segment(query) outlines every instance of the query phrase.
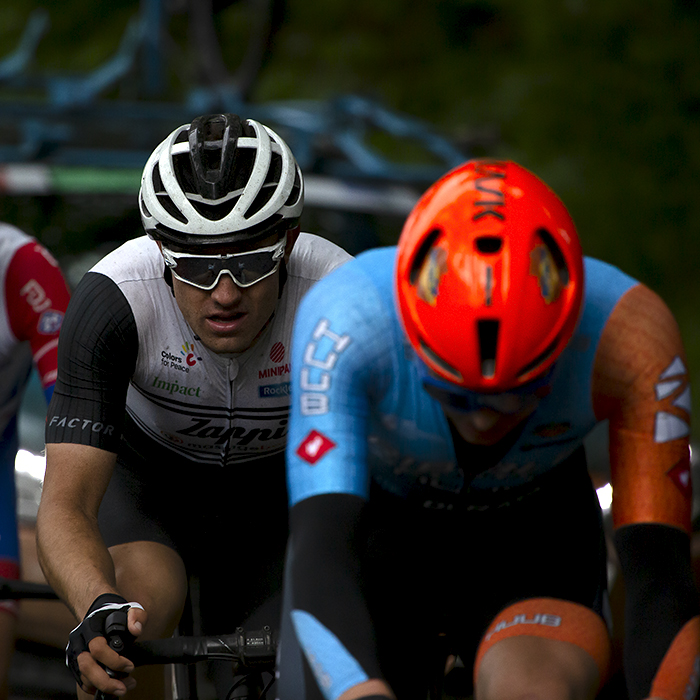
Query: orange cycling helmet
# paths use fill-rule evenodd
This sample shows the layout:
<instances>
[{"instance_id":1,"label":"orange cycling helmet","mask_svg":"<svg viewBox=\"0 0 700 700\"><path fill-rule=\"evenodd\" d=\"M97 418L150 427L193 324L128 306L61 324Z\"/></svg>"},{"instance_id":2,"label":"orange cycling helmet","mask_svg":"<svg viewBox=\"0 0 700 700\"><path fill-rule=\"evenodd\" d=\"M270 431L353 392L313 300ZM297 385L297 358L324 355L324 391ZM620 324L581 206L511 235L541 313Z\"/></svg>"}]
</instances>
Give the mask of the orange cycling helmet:
<instances>
[{"instance_id":1,"label":"orange cycling helmet","mask_svg":"<svg viewBox=\"0 0 700 700\"><path fill-rule=\"evenodd\" d=\"M413 348L426 365L441 378L475 392L502 392L515 389L543 375L552 365L568 343L575 329L582 304L584 279L582 254L574 223L560 199L538 177L514 162L472 160L448 173L423 195L406 221L397 247L396 286L400 320Z\"/></svg>"}]
</instances>

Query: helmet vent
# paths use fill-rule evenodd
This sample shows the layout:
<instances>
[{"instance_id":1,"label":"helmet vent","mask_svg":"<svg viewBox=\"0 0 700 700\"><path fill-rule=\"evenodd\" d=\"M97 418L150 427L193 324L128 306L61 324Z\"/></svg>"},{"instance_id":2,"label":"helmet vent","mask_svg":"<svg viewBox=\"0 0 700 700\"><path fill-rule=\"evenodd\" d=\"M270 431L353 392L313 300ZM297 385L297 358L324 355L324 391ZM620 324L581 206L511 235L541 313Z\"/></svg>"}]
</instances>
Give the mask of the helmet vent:
<instances>
[{"instance_id":1,"label":"helmet vent","mask_svg":"<svg viewBox=\"0 0 700 700\"><path fill-rule=\"evenodd\" d=\"M562 286L566 286L569 281L569 274L565 259L561 249L550 232L544 228L539 228L536 232L550 253L559 273Z\"/></svg>"},{"instance_id":2,"label":"helmet vent","mask_svg":"<svg viewBox=\"0 0 700 700\"><path fill-rule=\"evenodd\" d=\"M417 249L412 262L409 273L409 283L414 286L416 285L423 265L427 256L441 232L440 229L432 229L426 236Z\"/></svg>"},{"instance_id":3,"label":"helmet vent","mask_svg":"<svg viewBox=\"0 0 700 700\"><path fill-rule=\"evenodd\" d=\"M205 115L195 118L190 125L188 133L189 149L189 158L195 175L194 180L197 192L203 198L213 200L219 199L230 191L230 182L238 154L237 141L243 134L243 125L238 115L228 114L217 114L215 115Z\"/></svg>"},{"instance_id":4,"label":"helmet vent","mask_svg":"<svg viewBox=\"0 0 700 700\"><path fill-rule=\"evenodd\" d=\"M186 225L188 221L172 202L170 198L166 196L162 197L159 197L159 202L161 205L169 214L182 223Z\"/></svg>"},{"instance_id":5,"label":"helmet vent","mask_svg":"<svg viewBox=\"0 0 700 700\"><path fill-rule=\"evenodd\" d=\"M179 209L175 205L165 190L160 174L159 168L156 164L152 172L152 181L157 200L166 212L180 222L186 225L188 221ZM145 204L142 197L142 203L145 210Z\"/></svg>"},{"instance_id":6,"label":"helmet vent","mask_svg":"<svg viewBox=\"0 0 700 700\"><path fill-rule=\"evenodd\" d=\"M547 360L553 353L558 346L560 341L560 337L559 335L549 344L545 350L532 361L523 367L517 374L518 378L524 377L530 373Z\"/></svg>"},{"instance_id":7,"label":"helmet vent","mask_svg":"<svg viewBox=\"0 0 700 700\"><path fill-rule=\"evenodd\" d=\"M296 169L294 184L290 193L290 194L285 203L285 206L291 206L295 204L298 200L300 195L301 189L301 182L300 173L298 169Z\"/></svg>"},{"instance_id":8,"label":"helmet vent","mask_svg":"<svg viewBox=\"0 0 700 700\"><path fill-rule=\"evenodd\" d=\"M499 252L502 246L502 240L500 237L492 236L482 236L477 238L475 242L478 252L485 254L494 254Z\"/></svg>"},{"instance_id":9,"label":"helmet vent","mask_svg":"<svg viewBox=\"0 0 700 700\"><path fill-rule=\"evenodd\" d=\"M462 376L460 372L449 364L432 350L424 341L422 338L419 338L419 342L421 350L424 354L435 366L440 367L442 371L449 375L457 382L462 382Z\"/></svg>"},{"instance_id":10,"label":"helmet vent","mask_svg":"<svg viewBox=\"0 0 700 700\"><path fill-rule=\"evenodd\" d=\"M496 364L496 353L498 341L499 322L494 320L481 320L477 322L477 328L480 353L481 371L483 378L492 378L495 376Z\"/></svg>"},{"instance_id":11,"label":"helmet vent","mask_svg":"<svg viewBox=\"0 0 700 700\"><path fill-rule=\"evenodd\" d=\"M147 207L144 201L143 196L140 192L139 201L139 203L141 208L142 214L145 217L150 218L151 216L150 212Z\"/></svg>"},{"instance_id":12,"label":"helmet vent","mask_svg":"<svg viewBox=\"0 0 700 700\"><path fill-rule=\"evenodd\" d=\"M265 183L245 213L245 219L250 218L264 207L275 193L280 178L282 167L282 156L273 152L271 155L271 160Z\"/></svg>"}]
</instances>

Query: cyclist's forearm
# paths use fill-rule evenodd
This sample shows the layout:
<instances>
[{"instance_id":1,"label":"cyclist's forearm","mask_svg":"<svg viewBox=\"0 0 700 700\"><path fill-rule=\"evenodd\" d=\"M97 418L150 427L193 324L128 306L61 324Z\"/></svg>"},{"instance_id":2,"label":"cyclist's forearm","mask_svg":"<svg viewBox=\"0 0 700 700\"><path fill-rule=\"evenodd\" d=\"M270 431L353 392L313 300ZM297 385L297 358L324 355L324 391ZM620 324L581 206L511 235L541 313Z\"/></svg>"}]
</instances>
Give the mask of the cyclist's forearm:
<instances>
[{"instance_id":1,"label":"cyclist's forearm","mask_svg":"<svg viewBox=\"0 0 700 700\"><path fill-rule=\"evenodd\" d=\"M102 498L110 480L116 459L115 454L90 446L65 443L47 443L47 464L43 490L37 518L37 541L39 560L47 580L78 618L82 619L94 599L102 593L115 593L115 574L112 560L100 534L97 522L97 515Z\"/></svg>"},{"instance_id":2,"label":"cyclist's forearm","mask_svg":"<svg viewBox=\"0 0 700 700\"><path fill-rule=\"evenodd\" d=\"M66 603L78 620L82 619L89 607L98 595L105 593L117 593L113 562L99 532L96 521L79 512L68 511L58 506L43 504L37 520L37 545L39 561L48 582Z\"/></svg>"},{"instance_id":3,"label":"cyclist's forearm","mask_svg":"<svg viewBox=\"0 0 700 700\"><path fill-rule=\"evenodd\" d=\"M360 584L361 578L359 551L366 545L358 536L358 529L353 526L360 521L366 502L357 496L346 494L325 494L304 500L294 505L290 512L290 555L288 563L291 586L295 633L306 658L315 660L311 667L319 687L323 687L324 677L337 675L354 684L341 696L341 700L352 700L386 695L392 697L390 688L381 680L382 674L377 662L376 645L371 616ZM338 645L338 652L329 656L322 649L321 638Z\"/></svg>"}]
</instances>

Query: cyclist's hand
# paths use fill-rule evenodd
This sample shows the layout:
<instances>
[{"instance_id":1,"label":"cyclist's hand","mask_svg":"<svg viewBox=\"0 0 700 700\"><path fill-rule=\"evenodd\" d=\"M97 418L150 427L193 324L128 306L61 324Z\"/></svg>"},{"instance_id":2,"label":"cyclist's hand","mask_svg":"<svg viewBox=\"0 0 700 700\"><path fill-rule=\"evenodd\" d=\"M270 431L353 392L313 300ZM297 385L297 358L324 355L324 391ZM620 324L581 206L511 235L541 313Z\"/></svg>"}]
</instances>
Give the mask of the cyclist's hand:
<instances>
[{"instance_id":1,"label":"cyclist's hand","mask_svg":"<svg viewBox=\"0 0 700 700\"><path fill-rule=\"evenodd\" d=\"M108 694L120 696L135 686L135 681L127 675L135 668L127 657L121 655L130 642L139 634L146 620L146 613L138 603L129 603L118 595L105 594L100 596L94 601L84 619L70 634L66 652L67 664L77 682L84 691L92 693L99 689Z\"/></svg>"}]
</instances>

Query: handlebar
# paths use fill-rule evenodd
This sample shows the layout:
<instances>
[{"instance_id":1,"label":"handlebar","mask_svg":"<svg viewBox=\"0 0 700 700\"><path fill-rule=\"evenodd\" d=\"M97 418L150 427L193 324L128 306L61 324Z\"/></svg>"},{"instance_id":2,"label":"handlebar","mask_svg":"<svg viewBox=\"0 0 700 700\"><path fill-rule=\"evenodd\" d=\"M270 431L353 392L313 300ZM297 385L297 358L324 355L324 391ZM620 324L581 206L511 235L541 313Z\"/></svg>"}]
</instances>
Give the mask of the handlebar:
<instances>
[{"instance_id":1,"label":"handlebar","mask_svg":"<svg viewBox=\"0 0 700 700\"><path fill-rule=\"evenodd\" d=\"M135 666L176 663L189 664L207 660L228 660L237 664L237 673L242 675L253 672L274 672L276 657L276 644L271 630L268 626L260 630L248 631L238 627L233 634L205 636L186 636L141 642L135 642L127 627L127 614L116 610L105 621L106 636L108 643L117 653L130 659ZM25 599L59 600L58 596L49 585L16 580L0 577L0 600ZM111 697L97 690L94 700L107 700ZM110 669L105 669L113 677L117 675Z\"/></svg>"},{"instance_id":2,"label":"handlebar","mask_svg":"<svg viewBox=\"0 0 700 700\"><path fill-rule=\"evenodd\" d=\"M215 636L182 637L134 643L128 651L128 658L137 666L172 663L191 663L211 659L226 659L237 662L244 671L272 671L275 663L275 645L269 628L248 632L239 627L234 634Z\"/></svg>"},{"instance_id":3,"label":"handlebar","mask_svg":"<svg viewBox=\"0 0 700 700\"><path fill-rule=\"evenodd\" d=\"M242 628L237 628L234 634L205 636L186 636L140 642L135 642L127 627L127 614L116 610L105 620L105 636L110 647L130 660L136 667L148 665L176 663L189 664L210 659L227 660L238 663L237 674L266 671L270 673L274 672L276 656L276 645L270 628L265 626L262 630L246 631ZM109 700L112 696L107 696L101 691L96 691L95 700ZM105 669L112 678L118 675L110 669Z\"/></svg>"}]
</instances>

